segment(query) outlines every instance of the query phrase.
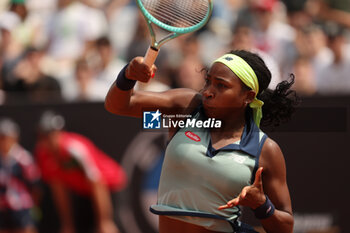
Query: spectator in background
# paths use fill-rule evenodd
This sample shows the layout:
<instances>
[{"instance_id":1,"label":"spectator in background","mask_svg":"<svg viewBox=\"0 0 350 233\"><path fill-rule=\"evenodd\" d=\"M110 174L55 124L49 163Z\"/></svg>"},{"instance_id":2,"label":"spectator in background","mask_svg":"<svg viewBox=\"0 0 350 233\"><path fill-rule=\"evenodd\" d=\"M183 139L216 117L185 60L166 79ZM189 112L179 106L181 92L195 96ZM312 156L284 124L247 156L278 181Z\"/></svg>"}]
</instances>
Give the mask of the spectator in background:
<instances>
[{"instance_id":1,"label":"spectator in background","mask_svg":"<svg viewBox=\"0 0 350 233\"><path fill-rule=\"evenodd\" d=\"M337 23L345 27L346 27L350 28L350 1L348 0L308 0L306 4L306 11L317 20L330 21L336 22Z\"/></svg>"},{"instance_id":2,"label":"spectator in background","mask_svg":"<svg viewBox=\"0 0 350 233\"><path fill-rule=\"evenodd\" d=\"M198 91L200 91L204 86L204 74L202 70L203 66L203 65L199 60L194 58L195 57L186 57L182 62L178 69L177 74L175 78L176 85L177 87L188 88Z\"/></svg>"},{"instance_id":3,"label":"spectator in background","mask_svg":"<svg viewBox=\"0 0 350 233\"><path fill-rule=\"evenodd\" d=\"M229 49L238 50L246 50L251 52L256 53L263 59L266 65L269 69L271 72L271 81L269 85L269 88L274 89L278 83L282 81L280 73L279 65L278 64L273 57L268 54L265 52L255 47L254 38L254 33L252 29L250 27L242 25L237 25L235 29L234 30L234 34L232 38L233 38L231 42L231 48Z\"/></svg>"},{"instance_id":4,"label":"spectator in background","mask_svg":"<svg viewBox=\"0 0 350 233\"><path fill-rule=\"evenodd\" d=\"M120 72L122 68L126 65L126 62L122 60L117 56L116 56L115 52L108 37L105 36L100 38L96 41L96 46L98 57L97 75L97 79L98 79L106 83L107 87L107 89L106 87L107 92L110 86L115 80L115 78L116 74Z\"/></svg>"},{"instance_id":5,"label":"spectator in background","mask_svg":"<svg viewBox=\"0 0 350 233\"><path fill-rule=\"evenodd\" d=\"M333 62L324 67L320 72L320 76L317 83L317 88L319 93L322 94L343 95L350 94L350 76L349 78L350 70L350 45L347 41L345 35L345 29L337 24L332 24L328 29L328 41L329 47L332 51L334 55Z\"/></svg>"},{"instance_id":6,"label":"spectator in background","mask_svg":"<svg viewBox=\"0 0 350 233\"><path fill-rule=\"evenodd\" d=\"M30 153L19 144L19 127L15 122L8 118L2 118L0 121L0 233L35 233L36 231L31 213L31 210L34 205L33 194L34 196L35 185L39 179L39 173Z\"/></svg>"},{"instance_id":7,"label":"spectator in background","mask_svg":"<svg viewBox=\"0 0 350 233\"><path fill-rule=\"evenodd\" d=\"M47 42L44 26L45 22L38 14L33 14L27 7L26 0L11 0L8 6L8 10L3 13L4 15L11 13L18 17L18 23L11 28L12 36L13 41L19 49L24 49L30 46L43 48L45 42ZM9 19L2 19L6 21ZM1 16L0 21L2 21Z\"/></svg>"},{"instance_id":8,"label":"spectator in background","mask_svg":"<svg viewBox=\"0 0 350 233\"><path fill-rule=\"evenodd\" d=\"M75 73L74 78L69 82L71 83L66 83L65 94L65 98L69 101L103 101L108 90L108 86L106 82L97 78L91 64L85 59L81 58L76 62Z\"/></svg>"},{"instance_id":9,"label":"spectator in background","mask_svg":"<svg viewBox=\"0 0 350 233\"><path fill-rule=\"evenodd\" d=\"M109 24L110 25L109 30L109 36L114 49L119 53L121 58L125 59L128 55L128 48L135 34L138 33L137 24L138 26L138 17L139 13L137 7L131 4L135 2L131 0L118 0L114 1L110 1L107 6L106 13Z\"/></svg>"},{"instance_id":10,"label":"spectator in background","mask_svg":"<svg viewBox=\"0 0 350 233\"><path fill-rule=\"evenodd\" d=\"M206 66L210 65L212 61L212 57L219 56L227 50L232 37L232 29L236 25L238 16L242 8L245 8L248 3L244 0L213 0L214 5L213 12L211 17L208 23L204 29L200 31L200 33L196 35L200 42L202 47L200 56Z\"/></svg>"},{"instance_id":11,"label":"spectator in background","mask_svg":"<svg viewBox=\"0 0 350 233\"><path fill-rule=\"evenodd\" d=\"M327 37L324 32L320 26L315 24L306 25L303 29L299 31L295 44L298 56L305 57L309 58L312 65L317 83L323 71L324 67L325 67L332 63L333 59L333 54L331 50L327 46Z\"/></svg>"},{"instance_id":12,"label":"spectator in background","mask_svg":"<svg viewBox=\"0 0 350 233\"><path fill-rule=\"evenodd\" d=\"M117 191L123 187L126 183L126 179L125 174L122 168L93 144L90 140L79 134L64 131L63 129L65 122L63 117L51 111L45 111L41 117L39 125L39 138L36 146L35 153L39 166L41 170L43 179L50 186L60 219L61 223L61 233L72 233L76 232L115 233L119 232L113 219L113 208L110 196L110 191ZM86 202L81 207L82 201L88 197L92 204L94 214L86 216L86 212L78 212L79 208L86 209ZM76 221L73 220L74 213L80 218Z\"/></svg>"},{"instance_id":13,"label":"spectator in background","mask_svg":"<svg viewBox=\"0 0 350 233\"><path fill-rule=\"evenodd\" d=\"M295 91L297 91L298 95L303 96L311 96L315 94L316 92L316 80L312 63L310 59L306 57L298 57L295 61L293 65L292 71L295 76L295 80L294 87Z\"/></svg>"},{"instance_id":14,"label":"spectator in background","mask_svg":"<svg viewBox=\"0 0 350 233\"><path fill-rule=\"evenodd\" d=\"M295 32L293 28L281 19L277 17L277 12L283 11L283 9L280 2L276 0L255 0L249 2L249 6L241 11L237 21L237 25L245 25L253 28L254 42L255 47L262 51L263 51L272 56L278 62L280 66L286 63L285 60L288 59L286 52L287 48L293 44L295 36Z\"/></svg>"},{"instance_id":15,"label":"spectator in background","mask_svg":"<svg viewBox=\"0 0 350 233\"><path fill-rule=\"evenodd\" d=\"M244 7L247 3L247 1L243 0L216 0L214 3L215 5L211 19L211 21L215 21L214 24L218 25L216 26L220 26L223 28L216 28L216 30L230 30L236 23L237 18L238 14L237 14L240 9Z\"/></svg>"},{"instance_id":16,"label":"spectator in background","mask_svg":"<svg viewBox=\"0 0 350 233\"><path fill-rule=\"evenodd\" d=\"M6 89L8 85L11 86L16 81L12 79L11 72L22 52L22 48L20 44L17 43L14 39L13 33L14 29L18 26L20 22L20 18L15 13L11 12L4 12L0 14L0 68L1 72L0 75L0 79L1 87Z\"/></svg>"},{"instance_id":17,"label":"spectator in background","mask_svg":"<svg viewBox=\"0 0 350 233\"><path fill-rule=\"evenodd\" d=\"M195 34L185 35L181 37L176 41L179 45L178 53L179 59L178 57L179 63L176 69L176 75L174 79L175 85L177 87L189 88L194 90L199 91L204 87L205 83L203 69L204 65L200 55L200 44L196 35Z\"/></svg>"},{"instance_id":18,"label":"spectator in background","mask_svg":"<svg viewBox=\"0 0 350 233\"><path fill-rule=\"evenodd\" d=\"M27 46L32 46L36 36L38 35L36 28L38 25L39 21L34 21L33 18L29 17L29 12L26 6L25 1L26 0L11 0L10 2L9 11L14 13L18 16L20 20L20 24L15 28L14 29L14 39L25 48Z\"/></svg>"},{"instance_id":19,"label":"spectator in background","mask_svg":"<svg viewBox=\"0 0 350 233\"><path fill-rule=\"evenodd\" d=\"M25 48L25 47L20 41L18 37L18 31L23 21L27 16L28 13L23 1L19 0L11 0L9 3L9 9L3 12L0 18L0 24L2 25L2 29L6 30L7 32L3 31L6 41L7 52L11 52L9 58L17 58Z\"/></svg>"},{"instance_id":20,"label":"spectator in background","mask_svg":"<svg viewBox=\"0 0 350 233\"><path fill-rule=\"evenodd\" d=\"M58 0L58 10L53 16L51 21L48 26L49 34L49 41L48 52L55 62L51 68L51 72L55 73L62 77L73 74L73 72L76 59L82 57L89 52L89 49L96 39L107 33L107 21L102 11L88 6L76 0Z\"/></svg>"},{"instance_id":21,"label":"spectator in background","mask_svg":"<svg viewBox=\"0 0 350 233\"><path fill-rule=\"evenodd\" d=\"M305 2L308 0L282 0L286 6L287 10L287 12L288 24L292 26L293 28L298 29L302 28L306 25L307 25L311 24L312 20L312 18L310 14L306 11L305 10Z\"/></svg>"},{"instance_id":22,"label":"spectator in background","mask_svg":"<svg viewBox=\"0 0 350 233\"><path fill-rule=\"evenodd\" d=\"M50 76L43 73L41 65L44 54L44 52L33 48L28 48L24 54L22 59L18 62L14 69L13 74L13 79L16 81L12 87L8 89L8 95L7 101L11 101L11 98L20 98L21 101L40 102L46 102L59 101L62 99L61 92L61 88L59 82L54 78Z\"/></svg>"},{"instance_id":23,"label":"spectator in background","mask_svg":"<svg viewBox=\"0 0 350 233\"><path fill-rule=\"evenodd\" d=\"M25 4L25 0L11 0L10 3L10 11L14 12L15 13L20 17L21 21L24 21L28 14L27 8L26 8Z\"/></svg>"}]
</instances>

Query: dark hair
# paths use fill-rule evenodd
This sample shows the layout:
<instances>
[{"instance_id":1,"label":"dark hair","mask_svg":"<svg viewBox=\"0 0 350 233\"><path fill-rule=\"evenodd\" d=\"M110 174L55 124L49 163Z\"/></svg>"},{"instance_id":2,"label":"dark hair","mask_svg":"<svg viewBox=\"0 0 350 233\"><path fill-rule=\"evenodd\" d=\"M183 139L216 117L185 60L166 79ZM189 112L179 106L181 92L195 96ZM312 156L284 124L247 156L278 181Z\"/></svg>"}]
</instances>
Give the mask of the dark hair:
<instances>
[{"instance_id":1,"label":"dark hair","mask_svg":"<svg viewBox=\"0 0 350 233\"><path fill-rule=\"evenodd\" d=\"M264 102L263 109L263 117L261 121L261 126L277 126L289 120L294 112L296 107L300 101L294 90L291 90L291 86L293 85L294 81L294 76L292 73L289 78L291 79L280 82L277 86L275 90L268 89L268 86L271 80L271 73L264 62L261 57L254 53L242 50L236 50L229 52L240 57L246 61L250 65L254 71L258 79L259 85L259 92L256 97Z\"/></svg>"},{"instance_id":2,"label":"dark hair","mask_svg":"<svg viewBox=\"0 0 350 233\"><path fill-rule=\"evenodd\" d=\"M107 47L111 46L111 44L110 39L106 36L101 36L103 37L98 38L96 42L96 45L100 47L105 46L109 46Z\"/></svg>"}]
</instances>

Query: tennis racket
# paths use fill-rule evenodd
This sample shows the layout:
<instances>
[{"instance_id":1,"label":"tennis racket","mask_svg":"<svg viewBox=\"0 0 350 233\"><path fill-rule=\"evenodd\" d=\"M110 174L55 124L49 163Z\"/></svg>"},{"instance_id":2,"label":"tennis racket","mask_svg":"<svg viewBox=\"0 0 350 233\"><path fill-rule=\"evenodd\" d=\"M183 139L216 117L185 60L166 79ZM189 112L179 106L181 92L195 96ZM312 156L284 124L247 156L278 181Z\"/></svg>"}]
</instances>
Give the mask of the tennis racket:
<instances>
[{"instance_id":1,"label":"tennis racket","mask_svg":"<svg viewBox=\"0 0 350 233\"><path fill-rule=\"evenodd\" d=\"M211 15L213 7L212 0L136 0L138 6L144 16L148 26L151 38L151 44L148 49L144 58L144 63L151 67L154 63L157 57L160 47L165 43L172 39L184 34L196 31L203 27L208 21ZM158 41L154 32L153 25L155 25L169 32L165 37Z\"/></svg>"}]
</instances>

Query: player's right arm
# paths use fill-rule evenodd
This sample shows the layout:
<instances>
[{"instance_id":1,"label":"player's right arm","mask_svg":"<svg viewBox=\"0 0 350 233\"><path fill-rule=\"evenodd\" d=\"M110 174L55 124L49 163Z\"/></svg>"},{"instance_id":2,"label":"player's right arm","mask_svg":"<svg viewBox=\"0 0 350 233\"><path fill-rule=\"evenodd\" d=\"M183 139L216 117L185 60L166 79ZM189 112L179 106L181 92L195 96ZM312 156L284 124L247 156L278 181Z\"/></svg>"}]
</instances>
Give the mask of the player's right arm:
<instances>
[{"instance_id":1,"label":"player's right arm","mask_svg":"<svg viewBox=\"0 0 350 233\"><path fill-rule=\"evenodd\" d=\"M105 99L105 109L114 114L127 116L142 117L142 112L146 109L158 109L163 113L180 113L179 110L190 109L194 108L201 102L201 95L197 92L193 90L184 88L174 89L162 92L136 91L132 89L128 90L122 90L114 83L113 83ZM156 71L156 67L154 65L150 68L143 62L143 57L135 57L129 64L125 71L125 77L128 79L144 82L148 82Z\"/></svg>"}]
</instances>

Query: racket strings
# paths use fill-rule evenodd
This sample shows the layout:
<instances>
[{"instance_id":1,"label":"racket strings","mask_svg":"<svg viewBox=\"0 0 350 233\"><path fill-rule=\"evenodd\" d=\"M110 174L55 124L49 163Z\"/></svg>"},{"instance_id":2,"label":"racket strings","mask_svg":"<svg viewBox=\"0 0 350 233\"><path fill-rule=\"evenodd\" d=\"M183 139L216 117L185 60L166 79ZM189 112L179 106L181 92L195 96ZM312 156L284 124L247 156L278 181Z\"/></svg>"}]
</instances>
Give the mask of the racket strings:
<instances>
[{"instance_id":1,"label":"racket strings","mask_svg":"<svg viewBox=\"0 0 350 233\"><path fill-rule=\"evenodd\" d=\"M141 0L146 10L154 17L161 22L170 26L182 28L190 27L199 24L206 16L208 12L209 8L209 0Z\"/></svg>"},{"instance_id":2,"label":"racket strings","mask_svg":"<svg viewBox=\"0 0 350 233\"><path fill-rule=\"evenodd\" d=\"M192 16L193 18L187 18L187 22L191 23L186 26L189 26L194 25L198 23L203 19L203 15L196 12L191 12ZM190 14L186 13L188 12L177 11L173 16L174 16L175 20L182 20L186 21L185 17ZM166 12L166 8L162 7L164 6L159 6L159 9L163 9L165 11L161 12L157 12L160 14L164 17L170 18L172 16L167 14L169 12ZM193 17L193 16L198 17L196 18Z\"/></svg>"}]
</instances>

